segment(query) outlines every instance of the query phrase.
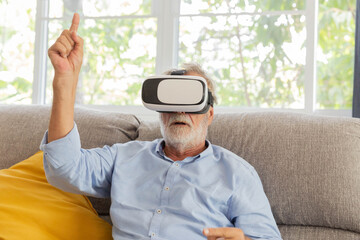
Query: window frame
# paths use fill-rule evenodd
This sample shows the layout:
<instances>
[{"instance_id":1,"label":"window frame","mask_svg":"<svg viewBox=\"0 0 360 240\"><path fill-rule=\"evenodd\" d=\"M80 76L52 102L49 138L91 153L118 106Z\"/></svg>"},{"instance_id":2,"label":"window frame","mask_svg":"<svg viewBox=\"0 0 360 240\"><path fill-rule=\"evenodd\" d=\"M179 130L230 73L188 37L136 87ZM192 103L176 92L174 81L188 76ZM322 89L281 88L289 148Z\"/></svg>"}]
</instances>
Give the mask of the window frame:
<instances>
[{"instance_id":1,"label":"window frame","mask_svg":"<svg viewBox=\"0 0 360 240\"><path fill-rule=\"evenodd\" d=\"M306 113L323 115L352 117L352 109L328 109L324 110L320 109L316 109L316 92L317 76L316 72L317 42L318 29L317 28L318 16L318 6L319 0L306 0L305 10L272 12L273 14L283 13L290 14L304 14L306 18L306 56L304 88L304 100L305 104L303 109L275 108L262 108L232 107L216 106L215 108L217 113L231 113L261 111L282 111ZM168 69L178 66L178 57L180 6L180 0L153 0L151 16L157 18L157 45L155 71L157 75ZM50 0L37 0L36 28L35 47L35 57L33 85L32 104L45 104L46 78L48 39L48 27L49 19L49 6ZM83 105L91 108L130 113L135 114L143 119L155 120L158 117L156 113L146 109L142 106L123 106L109 105L105 106L91 105ZM267 15L272 13L270 12L264 12L260 14ZM84 19L90 18L94 19L94 17L84 17ZM70 19L61 18L70 22ZM254 14L252 13L241 13L244 14ZM117 19L122 17L113 17Z\"/></svg>"},{"instance_id":2,"label":"window frame","mask_svg":"<svg viewBox=\"0 0 360 240\"><path fill-rule=\"evenodd\" d=\"M357 0L356 5L356 20L355 43L355 53L354 70L354 74L353 101L353 105L352 116L358 118L360 118L360 68L359 70L360 63L359 59L360 55L360 28L359 30L360 24L360 0Z\"/></svg>"}]
</instances>

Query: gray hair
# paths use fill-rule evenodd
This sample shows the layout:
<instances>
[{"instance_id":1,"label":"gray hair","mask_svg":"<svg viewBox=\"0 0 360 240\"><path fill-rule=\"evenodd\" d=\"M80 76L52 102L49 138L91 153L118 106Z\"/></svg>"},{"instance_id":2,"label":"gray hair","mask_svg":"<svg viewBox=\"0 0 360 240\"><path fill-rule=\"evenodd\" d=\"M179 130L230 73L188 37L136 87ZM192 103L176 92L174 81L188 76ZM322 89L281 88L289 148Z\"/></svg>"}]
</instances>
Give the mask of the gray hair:
<instances>
[{"instance_id":1,"label":"gray hair","mask_svg":"<svg viewBox=\"0 0 360 240\"><path fill-rule=\"evenodd\" d=\"M205 79L207 82L208 88L212 94L214 103L217 103L217 98L215 90L216 86L215 81L210 77L208 73L203 70L200 64L196 63L183 63L181 67L187 72L193 72L198 74L205 78ZM171 69L164 72L165 75L170 75L172 71L177 70L179 69Z\"/></svg>"}]
</instances>

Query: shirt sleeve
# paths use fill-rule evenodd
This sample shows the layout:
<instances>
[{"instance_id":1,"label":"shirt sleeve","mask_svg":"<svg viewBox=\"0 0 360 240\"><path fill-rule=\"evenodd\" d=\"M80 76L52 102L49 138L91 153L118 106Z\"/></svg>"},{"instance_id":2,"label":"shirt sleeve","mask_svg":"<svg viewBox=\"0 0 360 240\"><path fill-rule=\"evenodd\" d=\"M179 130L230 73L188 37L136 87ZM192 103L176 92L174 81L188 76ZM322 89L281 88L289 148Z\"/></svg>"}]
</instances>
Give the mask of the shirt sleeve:
<instances>
[{"instance_id":1,"label":"shirt sleeve","mask_svg":"<svg viewBox=\"0 0 360 240\"><path fill-rule=\"evenodd\" d=\"M270 205L263 188L260 178L254 169L252 170L241 183L237 190L232 197L229 212L230 217L235 227L239 228L243 231L245 235L252 239L264 239L281 240L282 238L272 213Z\"/></svg>"},{"instance_id":2,"label":"shirt sleeve","mask_svg":"<svg viewBox=\"0 0 360 240\"><path fill-rule=\"evenodd\" d=\"M110 195L111 181L114 163L116 155L116 145L111 147L105 146L102 148L95 148L87 150L81 148L80 138L76 124L74 123L73 129L64 137L48 143L48 132L46 131L39 148L44 152L44 169L48 182L54 186L68 192L87 195L97 197L109 197Z\"/></svg>"}]
</instances>

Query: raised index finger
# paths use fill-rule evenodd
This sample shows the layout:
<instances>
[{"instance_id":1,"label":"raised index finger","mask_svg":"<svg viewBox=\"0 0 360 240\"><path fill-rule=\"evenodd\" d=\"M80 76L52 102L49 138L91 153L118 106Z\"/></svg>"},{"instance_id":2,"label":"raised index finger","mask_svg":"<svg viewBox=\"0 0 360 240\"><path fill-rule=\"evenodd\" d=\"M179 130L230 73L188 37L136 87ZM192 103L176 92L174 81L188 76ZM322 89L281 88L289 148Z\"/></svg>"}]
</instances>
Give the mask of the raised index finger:
<instances>
[{"instance_id":1,"label":"raised index finger","mask_svg":"<svg viewBox=\"0 0 360 240\"><path fill-rule=\"evenodd\" d=\"M80 17L78 13L74 13L72 21L72 23L69 30L72 31L73 31L77 32L80 20Z\"/></svg>"}]
</instances>

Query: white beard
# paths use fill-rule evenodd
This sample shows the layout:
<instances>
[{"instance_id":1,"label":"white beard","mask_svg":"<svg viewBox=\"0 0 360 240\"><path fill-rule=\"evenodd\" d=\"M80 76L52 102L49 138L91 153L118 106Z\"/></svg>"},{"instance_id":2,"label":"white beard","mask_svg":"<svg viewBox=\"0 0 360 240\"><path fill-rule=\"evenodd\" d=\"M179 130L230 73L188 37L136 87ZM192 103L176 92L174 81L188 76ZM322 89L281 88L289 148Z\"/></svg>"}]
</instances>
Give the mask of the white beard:
<instances>
[{"instance_id":1,"label":"white beard","mask_svg":"<svg viewBox=\"0 0 360 240\"><path fill-rule=\"evenodd\" d=\"M167 125L165 125L160 113L160 127L161 133L164 139L166 144L171 146L180 150L184 150L193 148L205 142L208 126L208 118L209 114L206 115L200 123L198 127L194 127L188 115L180 114L175 114L171 115L168 121ZM187 123L187 125L174 125L173 123L178 121Z\"/></svg>"}]
</instances>

